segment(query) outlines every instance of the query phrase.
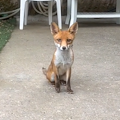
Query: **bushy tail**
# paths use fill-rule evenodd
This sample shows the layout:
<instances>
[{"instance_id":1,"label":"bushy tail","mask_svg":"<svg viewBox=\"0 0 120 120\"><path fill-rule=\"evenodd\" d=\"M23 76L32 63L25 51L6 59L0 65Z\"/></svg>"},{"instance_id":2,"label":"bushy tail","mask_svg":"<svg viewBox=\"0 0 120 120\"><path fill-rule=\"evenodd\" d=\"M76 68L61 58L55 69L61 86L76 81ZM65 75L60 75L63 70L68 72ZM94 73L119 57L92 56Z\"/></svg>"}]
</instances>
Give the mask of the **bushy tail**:
<instances>
[{"instance_id":1,"label":"bushy tail","mask_svg":"<svg viewBox=\"0 0 120 120\"><path fill-rule=\"evenodd\" d=\"M47 72L46 68L43 67L42 70L44 75L46 76Z\"/></svg>"}]
</instances>

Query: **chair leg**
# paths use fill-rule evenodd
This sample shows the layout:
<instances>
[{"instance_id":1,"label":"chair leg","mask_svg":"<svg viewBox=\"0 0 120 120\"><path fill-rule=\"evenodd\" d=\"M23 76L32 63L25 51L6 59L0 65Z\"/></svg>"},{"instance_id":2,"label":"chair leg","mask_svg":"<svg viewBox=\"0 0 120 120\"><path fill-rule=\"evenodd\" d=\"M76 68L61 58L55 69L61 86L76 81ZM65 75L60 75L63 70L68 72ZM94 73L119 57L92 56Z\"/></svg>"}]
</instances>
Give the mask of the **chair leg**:
<instances>
[{"instance_id":1,"label":"chair leg","mask_svg":"<svg viewBox=\"0 0 120 120\"><path fill-rule=\"evenodd\" d=\"M48 13L49 25L51 24L52 20L52 1L48 1Z\"/></svg>"},{"instance_id":2,"label":"chair leg","mask_svg":"<svg viewBox=\"0 0 120 120\"><path fill-rule=\"evenodd\" d=\"M24 21L24 17L25 5L26 0L20 0L20 22L19 29L22 30L23 30Z\"/></svg>"},{"instance_id":3,"label":"chair leg","mask_svg":"<svg viewBox=\"0 0 120 120\"><path fill-rule=\"evenodd\" d=\"M117 0L116 5L116 12L119 13L120 13L120 0ZM116 22L118 24L120 24L120 18L118 18Z\"/></svg>"},{"instance_id":4,"label":"chair leg","mask_svg":"<svg viewBox=\"0 0 120 120\"><path fill-rule=\"evenodd\" d=\"M77 15L77 0L72 0L71 7L71 16L70 27L75 21L76 23Z\"/></svg>"},{"instance_id":5,"label":"chair leg","mask_svg":"<svg viewBox=\"0 0 120 120\"><path fill-rule=\"evenodd\" d=\"M61 1L60 0L56 0L56 5L57 11L58 23L59 28L62 29L62 24L61 11Z\"/></svg>"},{"instance_id":6,"label":"chair leg","mask_svg":"<svg viewBox=\"0 0 120 120\"><path fill-rule=\"evenodd\" d=\"M29 1L27 0L25 4L25 17L24 22L26 26L27 24L28 15L29 5Z\"/></svg>"},{"instance_id":7,"label":"chair leg","mask_svg":"<svg viewBox=\"0 0 120 120\"><path fill-rule=\"evenodd\" d=\"M65 24L69 24L71 16L71 0L67 0L67 15L66 19Z\"/></svg>"}]
</instances>

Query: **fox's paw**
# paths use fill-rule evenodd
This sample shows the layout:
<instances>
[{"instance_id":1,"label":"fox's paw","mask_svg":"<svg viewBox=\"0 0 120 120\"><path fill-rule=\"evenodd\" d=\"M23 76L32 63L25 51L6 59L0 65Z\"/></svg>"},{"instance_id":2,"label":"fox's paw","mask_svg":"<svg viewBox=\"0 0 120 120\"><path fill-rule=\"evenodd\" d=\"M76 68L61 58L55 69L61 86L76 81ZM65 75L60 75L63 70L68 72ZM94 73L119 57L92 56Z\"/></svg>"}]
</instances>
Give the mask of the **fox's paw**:
<instances>
[{"instance_id":1,"label":"fox's paw","mask_svg":"<svg viewBox=\"0 0 120 120\"><path fill-rule=\"evenodd\" d=\"M54 87L55 85L55 81L52 81L51 83Z\"/></svg>"},{"instance_id":2,"label":"fox's paw","mask_svg":"<svg viewBox=\"0 0 120 120\"><path fill-rule=\"evenodd\" d=\"M69 94L73 94L73 90L71 89L67 89L67 91Z\"/></svg>"},{"instance_id":3,"label":"fox's paw","mask_svg":"<svg viewBox=\"0 0 120 120\"><path fill-rule=\"evenodd\" d=\"M46 67L45 69L43 66L42 70L44 75L48 74L47 73Z\"/></svg>"},{"instance_id":4,"label":"fox's paw","mask_svg":"<svg viewBox=\"0 0 120 120\"><path fill-rule=\"evenodd\" d=\"M60 80L60 84L66 86L66 81L64 80Z\"/></svg>"},{"instance_id":5,"label":"fox's paw","mask_svg":"<svg viewBox=\"0 0 120 120\"><path fill-rule=\"evenodd\" d=\"M55 83L55 89L58 94L60 91L60 84L59 83Z\"/></svg>"}]
</instances>

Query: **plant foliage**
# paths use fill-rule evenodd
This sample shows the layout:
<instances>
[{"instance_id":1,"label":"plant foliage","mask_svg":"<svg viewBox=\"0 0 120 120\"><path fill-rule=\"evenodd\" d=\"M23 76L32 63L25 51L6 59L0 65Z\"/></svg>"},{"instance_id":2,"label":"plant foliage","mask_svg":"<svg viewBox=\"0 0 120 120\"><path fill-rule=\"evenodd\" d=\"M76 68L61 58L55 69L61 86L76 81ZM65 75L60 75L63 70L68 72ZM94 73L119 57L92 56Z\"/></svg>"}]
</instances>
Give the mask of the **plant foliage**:
<instances>
[{"instance_id":1,"label":"plant foliage","mask_svg":"<svg viewBox=\"0 0 120 120\"><path fill-rule=\"evenodd\" d=\"M13 31L15 27L16 23L16 19L14 18L9 18L11 19L4 20L0 20L0 52L2 49L8 41L10 39L11 35L11 34Z\"/></svg>"}]
</instances>

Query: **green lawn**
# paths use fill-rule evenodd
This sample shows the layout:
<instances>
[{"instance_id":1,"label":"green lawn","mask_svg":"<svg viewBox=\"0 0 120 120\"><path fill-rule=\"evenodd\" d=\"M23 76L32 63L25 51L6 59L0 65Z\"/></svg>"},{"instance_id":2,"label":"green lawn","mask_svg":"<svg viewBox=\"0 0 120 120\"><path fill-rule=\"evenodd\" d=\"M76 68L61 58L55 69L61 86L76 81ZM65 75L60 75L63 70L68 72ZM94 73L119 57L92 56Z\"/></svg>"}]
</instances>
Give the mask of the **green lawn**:
<instances>
[{"instance_id":1,"label":"green lawn","mask_svg":"<svg viewBox=\"0 0 120 120\"><path fill-rule=\"evenodd\" d=\"M0 52L2 49L8 41L10 39L11 35L11 34L13 31L15 27L16 23L16 19L14 18L9 18L11 19L4 20L0 20Z\"/></svg>"}]
</instances>

